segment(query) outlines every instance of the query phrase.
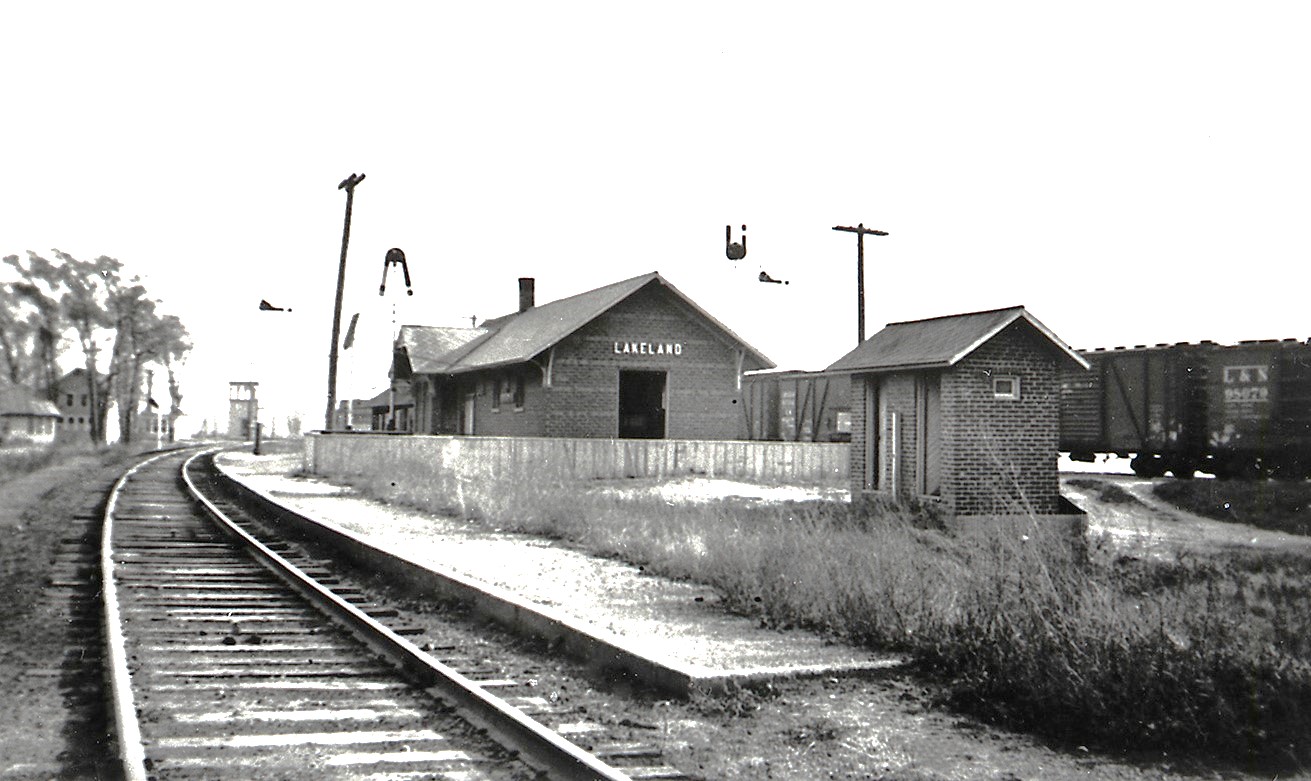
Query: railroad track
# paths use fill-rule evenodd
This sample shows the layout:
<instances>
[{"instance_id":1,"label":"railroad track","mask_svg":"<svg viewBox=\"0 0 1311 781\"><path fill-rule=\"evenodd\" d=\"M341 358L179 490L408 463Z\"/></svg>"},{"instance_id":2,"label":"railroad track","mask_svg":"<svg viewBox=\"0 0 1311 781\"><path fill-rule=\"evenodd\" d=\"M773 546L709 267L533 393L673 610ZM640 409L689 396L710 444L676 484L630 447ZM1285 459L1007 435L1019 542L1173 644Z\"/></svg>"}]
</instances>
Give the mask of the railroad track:
<instances>
[{"instance_id":1,"label":"railroad track","mask_svg":"<svg viewBox=\"0 0 1311 781\"><path fill-rule=\"evenodd\" d=\"M617 742L598 752L631 766L621 769L584 750L490 691L506 680L477 682L411 643L404 627L380 623L395 612L374 607L365 595L336 581L325 568L285 542L255 538L267 534L227 500L214 495L194 453L160 455L137 466L116 483L105 508L101 556L105 601L106 665L119 758L126 778L446 778L475 779L580 778L608 779L685 778L642 747Z\"/></svg>"}]
</instances>

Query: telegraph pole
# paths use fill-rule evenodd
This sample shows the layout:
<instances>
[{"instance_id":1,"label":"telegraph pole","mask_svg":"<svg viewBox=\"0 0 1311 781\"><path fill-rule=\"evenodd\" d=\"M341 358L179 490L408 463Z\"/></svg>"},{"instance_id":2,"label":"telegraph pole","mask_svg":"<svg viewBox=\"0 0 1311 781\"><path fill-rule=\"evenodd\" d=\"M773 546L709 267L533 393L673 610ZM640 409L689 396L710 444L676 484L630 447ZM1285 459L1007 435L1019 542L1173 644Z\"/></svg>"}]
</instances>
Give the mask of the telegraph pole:
<instances>
[{"instance_id":1,"label":"telegraph pole","mask_svg":"<svg viewBox=\"0 0 1311 781\"><path fill-rule=\"evenodd\" d=\"M338 344L340 336L340 328L341 310L344 292L344 280L348 247L354 190L357 185L365 179L365 174L352 174L339 184L339 189L346 189L347 196L333 319L331 348L329 358L329 367L327 405L324 430L332 430L336 403L336 381L338 358Z\"/></svg>"},{"instance_id":2,"label":"telegraph pole","mask_svg":"<svg viewBox=\"0 0 1311 781\"><path fill-rule=\"evenodd\" d=\"M866 229L861 222L857 227L836 226L831 229L837 231L848 232L857 234L858 259L857 270L858 306L858 345L864 342L866 333L865 324L864 260L863 241L864 235L887 236L888 232L872 229Z\"/></svg>"}]
</instances>

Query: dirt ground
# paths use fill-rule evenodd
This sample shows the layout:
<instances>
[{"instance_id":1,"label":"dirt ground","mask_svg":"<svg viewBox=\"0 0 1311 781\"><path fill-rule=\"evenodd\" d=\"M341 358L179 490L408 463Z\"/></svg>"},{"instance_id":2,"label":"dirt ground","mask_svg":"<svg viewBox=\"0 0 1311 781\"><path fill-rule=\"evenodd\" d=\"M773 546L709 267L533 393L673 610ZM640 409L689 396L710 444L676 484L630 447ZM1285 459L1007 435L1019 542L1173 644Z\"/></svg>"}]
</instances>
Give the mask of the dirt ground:
<instances>
[{"instance_id":1,"label":"dirt ground","mask_svg":"<svg viewBox=\"0 0 1311 781\"><path fill-rule=\"evenodd\" d=\"M80 665L69 664L69 653L97 655L97 648L84 648L74 623L76 611L64 596L49 587L55 552L69 532L69 520L88 499L88 493L105 488L117 469L101 465L104 458L87 454L31 474L0 482L0 646L0 690L6 705L0 709L0 779L94 778L100 775L94 764L103 740L103 730L87 727L88 712L76 705L88 682L78 676Z\"/></svg>"}]
</instances>

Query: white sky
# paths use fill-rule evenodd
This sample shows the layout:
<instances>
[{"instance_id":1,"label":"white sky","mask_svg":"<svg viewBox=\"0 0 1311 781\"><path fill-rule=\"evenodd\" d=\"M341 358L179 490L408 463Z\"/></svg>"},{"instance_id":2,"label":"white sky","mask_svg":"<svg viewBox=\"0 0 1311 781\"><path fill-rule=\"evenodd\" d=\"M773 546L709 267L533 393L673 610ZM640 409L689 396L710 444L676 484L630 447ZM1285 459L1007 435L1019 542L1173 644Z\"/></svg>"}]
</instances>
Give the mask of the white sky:
<instances>
[{"instance_id":1,"label":"white sky","mask_svg":"<svg viewBox=\"0 0 1311 781\"><path fill-rule=\"evenodd\" d=\"M1308 15L1302 3L1116 2L897 2L795 5L752 3L351 3L240 3L10 4L0 7L3 168L0 181L0 255L59 248L81 258L115 256L188 325L196 345L182 379L191 420L226 416L227 381L255 377L268 407L302 410L309 428L321 425L345 195L336 185L353 171L368 175L356 192L343 323L361 312L358 346L343 354L338 397L371 395L385 387L393 302L400 322L455 326L514 310L518 276L534 276L542 303L655 269L783 368L822 369L856 343L855 237L830 228L861 222L891 235L866 238L867 333L887 322L1022 304L1074 347L1311 336L1304 307L1311 207ZM415 296L390 277L386 300L377 295L384 253L395 245L409 256ZM748 256L735 264L724 258L723 231L747 224ZM290 315L256 311L260 298L295 309ZM762 268L788 286L756 282Z\"/></svg>"}]
</instances>

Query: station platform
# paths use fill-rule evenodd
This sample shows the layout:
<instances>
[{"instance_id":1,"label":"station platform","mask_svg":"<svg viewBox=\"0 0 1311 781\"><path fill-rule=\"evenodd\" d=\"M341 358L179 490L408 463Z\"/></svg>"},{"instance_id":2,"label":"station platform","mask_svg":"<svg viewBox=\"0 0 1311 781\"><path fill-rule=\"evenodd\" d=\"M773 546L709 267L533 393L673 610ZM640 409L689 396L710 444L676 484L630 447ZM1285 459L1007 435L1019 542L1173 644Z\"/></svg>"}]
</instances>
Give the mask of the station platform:
<instances>
[{"instance_id":1,"label":"station platform","mask_svg":"<svg viewBox=\"0 0 1311 781\"><path fill-rule=\"evenodd\" d=\"M496 532L463 520L419 512L362 497L349 487L295 474L302 468L299 454L262 456L228 450L215 459L226 473L262 497L318 524L413 563L437 579L458 585L460 594L471 594L475 609L556 641L584 661L639 676L647 683L676 693L709 692L780 678L821 676L874 675L903 667L904 659L833 642L807 631L762 628L757 620L727 612L711 587L649 575L636 566L579 552L557 541L527 535Z\"/></svg>"}]
</instances>

